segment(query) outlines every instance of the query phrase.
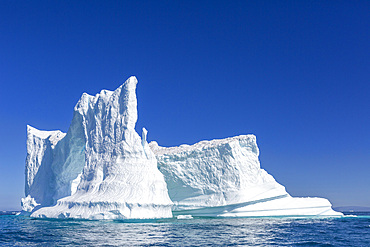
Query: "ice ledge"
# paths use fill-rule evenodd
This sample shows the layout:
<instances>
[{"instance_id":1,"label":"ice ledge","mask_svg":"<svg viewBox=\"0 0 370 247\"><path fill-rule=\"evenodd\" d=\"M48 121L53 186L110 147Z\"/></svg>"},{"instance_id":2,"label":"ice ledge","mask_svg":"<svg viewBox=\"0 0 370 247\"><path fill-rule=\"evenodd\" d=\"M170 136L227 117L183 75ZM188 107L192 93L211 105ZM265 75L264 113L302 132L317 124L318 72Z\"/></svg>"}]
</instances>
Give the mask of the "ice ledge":
<instances>
[{"instance_id":1,"label":"ice ledge","mask_svg":"<svg viewBox=\"0 0 370 247\"><path fill-rule=\"evenodd\" d=\"M185 210L173 211L174 216L186 214L193 216L226 217L304 217L343 217L342 213L334 211L331 207L332 206L328 200L323 198L306 198L292 197L286 193L285 195L275 196L267 198L240 203L211 207L207 207Z\"/></svg>"},{"instance_id":2,"label":"ice ledge","mask_svg":"<svg viewBox=\"0 0 370 247\"><path fill-rule=\"evenodd\" d=\"M259 151L256 140L256 136L252 134L246 135L241 135L233 137L230 137L222 139L207 140L201 141L192 145L184 144L179 146L171 147L165 147L159 146L157 142L155 141L150 142L149 145L150 147L156 155L167 155L174 154L182 152L190 152L196 150L200 150L206 148L210 148L226 144L229 144L234 142L238 142L242 145L247 145L251 147L253 152L257 155L259 155Z\"/></svg>"},{"instance_id":3,"label":"ice ledge","mask_svg":"<svg viewBox=\"0 0 370 247\"><path fill-rule=\"evenodd\" d=\"M67 201L59 200L56 206L50 207L44 207L32 213L30 217L41 218L70 218L74 219L107 220L143 219L170 218L172 217L171 204L144 204L138 203L116 202L83 202Z\"/></svg>"},{"instance_id":4,"label":"ice ledge","mask_svg":"<svg viewBox=\"0 0 370 247\"><path fill-rule=\"evenodd\" d=\"M59 130L53 130L49 131L43 130L39 130L29 125L27 125L27 133L28 139L30 136L34 136L37 137L41 139L49 139L53 147L62 139L65 137L66 133L63 132Z\"/></svg>"}]
</instances>

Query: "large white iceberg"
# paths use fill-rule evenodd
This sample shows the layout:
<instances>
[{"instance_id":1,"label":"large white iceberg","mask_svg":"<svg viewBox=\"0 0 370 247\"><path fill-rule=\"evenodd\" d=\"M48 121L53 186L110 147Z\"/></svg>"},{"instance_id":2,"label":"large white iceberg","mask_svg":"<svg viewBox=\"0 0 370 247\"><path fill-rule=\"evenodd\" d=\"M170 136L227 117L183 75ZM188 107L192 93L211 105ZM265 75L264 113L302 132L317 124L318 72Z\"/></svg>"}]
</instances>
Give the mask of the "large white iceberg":
<instances>
[{"instance_id":1,"label":"large white iceberg","mask_svg":"<svg viewBox=\"0 0 370 247\"><path fill-rule=\"evenodd\" d=\"M263 169L261 169L258 157L259 153L255 135L243 135L219 140L202 141L193 145L182 145L178 147L160 147L155 141L149 144L157 157L159 169L164 174L170 197L174 203L173 211L174 215L190 215L194 216L227 217L274 216L341 216L342 214L332 210L330 202L326 199L320 198L295 198L290 196L282 185L276 182L274 178Z\"/></svg>"},{"instance_id":2,"label":"large white iceberg","mask_svg":"<svg viewBox=\"0 0 370 247\"><path fill-rule=\"evenodd\" d=\"M163 175L158 171L156 159L146 140L146 129L143 130L143 139L134 130L137 119L136 78L131 76L124 84L114 91L103 90L94 97L84 93L74 109L74 114L72 122L67 134L57 131L40 131L28 126L28 130L26 170L26 198L22 199L23 210L30 212L32 217L106 219L157 218L172 217L171 209L172 203L168 195L166 184Z\"/></svg>"},{"instance_id":3,"label":"large white iceberg","mask_svg":"<svg viewBox=\"0 0 370 247\"><path fill-rule=\"evenodd\" d=\"M27 125L27 154L25 174L25 196L22 200L23 213L27 213L34 217L95 219L135 219L172 217L172 213L181 218L181 215L233 217L262 216L340 216L341 214L332 210L328 200L320 198L293 198L286 192L284 187L276 182L274 178L261 168L258 159L259 152L254 135L238 136L221 140L203 141L191 146L187 145L167 148L158 146L156 142L147 143L147 132L144 128L141 139L134 129L137 120L136 77L130 77L124 84L114 91L103 90L94 96L84 93L76 105L71 125L66 134L59 131L41 131Z\"/></svg>"}]
</instances>

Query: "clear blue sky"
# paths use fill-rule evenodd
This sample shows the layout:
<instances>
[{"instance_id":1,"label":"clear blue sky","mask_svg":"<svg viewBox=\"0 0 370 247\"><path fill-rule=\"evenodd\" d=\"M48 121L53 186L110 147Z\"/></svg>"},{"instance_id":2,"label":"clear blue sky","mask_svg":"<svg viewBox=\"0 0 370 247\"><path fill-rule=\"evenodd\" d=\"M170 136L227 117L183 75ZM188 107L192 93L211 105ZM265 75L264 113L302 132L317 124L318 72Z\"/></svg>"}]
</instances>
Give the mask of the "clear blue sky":
<instances>
[{"instance_id":1,"label":"clear blue sky","mask_svg":"<svg viewBox=\"0 0 370 247\"><path fill-rule=\"evenodd\" d=\"M370 1L108 1L23 1L1 0L0 8L0 210L19 209L20 199L24 193L24 166L26 155L26 123L44 130L59 129L66 132L72 118L73 108L84 91L94 95L102 89L115 89L131 75L136 75L139 81L137 92L139 116L137 130L145 126L149 131L148 139L165 146L194 143L206 139L222 138L242 134L255 133L261 152L261 165L295 196L319 196L328 198L335 206L354 205L370 207Z\"/></svg>"}]
</instances>

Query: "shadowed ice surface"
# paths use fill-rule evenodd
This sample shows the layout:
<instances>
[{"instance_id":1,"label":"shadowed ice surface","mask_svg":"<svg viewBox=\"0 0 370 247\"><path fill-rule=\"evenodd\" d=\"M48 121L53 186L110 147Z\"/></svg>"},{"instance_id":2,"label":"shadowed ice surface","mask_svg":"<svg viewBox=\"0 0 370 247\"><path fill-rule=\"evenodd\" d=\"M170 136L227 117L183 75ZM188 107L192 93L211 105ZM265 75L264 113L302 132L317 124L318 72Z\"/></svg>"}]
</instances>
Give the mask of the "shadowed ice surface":
<instances>
[{"instance_id":1,"label":"shadowed ice surface","mask_svg":"<svg viewBox=\"0 0 370 247\"><path fill-rule=\"evenodd\" d=\"M0 217L0 246L56 246L73 245L96 246L219 246L237 246L241 245L258 246L370 246L370 216L364 215L357 217L331 218L322 219L314 218L310 219L270 218L227 218L223 219L209 218L199 218L178 220L174 218L161 220L129 222L115 221L52 220L34 219L28 217L9 215Z\"/></svg>"}]
</instances>

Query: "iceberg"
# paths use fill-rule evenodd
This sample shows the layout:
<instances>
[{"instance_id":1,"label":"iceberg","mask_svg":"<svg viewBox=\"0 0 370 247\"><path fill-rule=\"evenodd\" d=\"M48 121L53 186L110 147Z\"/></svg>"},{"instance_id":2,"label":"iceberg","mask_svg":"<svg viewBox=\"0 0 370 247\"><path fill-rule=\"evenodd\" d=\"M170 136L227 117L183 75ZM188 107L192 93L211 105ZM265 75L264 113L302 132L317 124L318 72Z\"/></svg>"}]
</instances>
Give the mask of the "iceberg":
<instances>
[{"instance_id":1,"label":"iceberg","mask_svg":"<svg viewBox=\"0 0 370 247\"><path fill-rule=\"evenodd\" d=\"M173 215L184 215L218 217L249 217L272 216L306 216L342 216L342 214L334 211L329 201L322 198L296 198L289 195L283 186L276 182L273 177L260 167L258 146L254 135L242 135L219 140L202 141L193 145L182 145L178 147L160 147L156 141L149 144L156 155L160 171L164 174L170 197L174 203Z\"/></svg>"},{"instance_id":2,"label":"iceberg","mask_svg":"<svg viewBox=\"0 0 370 247\"><path fill-rule=\"evenodd\" d=\"M165 218L172 217L172 202L169 197L164 177L157 168L157 161L146 140L147 131L143 129L143 139L139 136L135 129L137 119L136 78L131 76L126 82L114 91L102 90L99 94L92 96L84 93L75 107L71 126L66 134L59 131L39 131L29 125L27 129L27 146L25 198L22 199L22 209L33 217L64 218L99 219L126 219Z\"/></svg>"},{"instance_id":3,"label":"iceberg","mask_svg":"<svg viewBox=\"0 0 370 247\"><path fill-rule=\"evenodd\" d=\"M25 170L25 196L21 201L23 214L41 218L110 219L138 219L169 218L174 215L179 219L190 219L194 216L229 217L284 216L341 216L342 214L332 210L330 202L322 198L296 198L289 195L283 186L276 182L274 178L260 167L258 146L254 135L243 135L220 140L202 141L193 145L182 145L178 147L161 147L155 142L147 143L147 130L143 128L141 138L135 130L138 115L136 94L137 78L131 77L114 91L104 90L94 96L84 93L74 108L73 118L67 134L58 130L42 131L27 125L27 154Z\"/></svg>"}]
</instances>

